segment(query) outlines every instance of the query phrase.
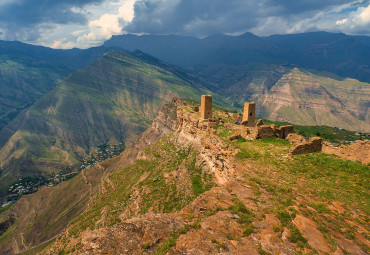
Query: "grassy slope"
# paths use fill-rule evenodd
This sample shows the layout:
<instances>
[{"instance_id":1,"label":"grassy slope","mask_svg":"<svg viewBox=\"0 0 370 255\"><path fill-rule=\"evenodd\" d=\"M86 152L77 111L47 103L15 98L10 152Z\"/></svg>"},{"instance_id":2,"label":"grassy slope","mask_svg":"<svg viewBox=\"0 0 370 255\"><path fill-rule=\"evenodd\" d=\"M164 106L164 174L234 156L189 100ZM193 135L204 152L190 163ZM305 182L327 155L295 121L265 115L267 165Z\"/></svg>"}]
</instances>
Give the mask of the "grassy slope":
<instances>
[{"instance_id":1,"label":"grassy slope","mask_svg":"<svg viewBox=\"0 0 370 255\"><path fill-rule=\"evenodd\" d=\"M0 131L13 119L15 118L20 111L31 105L45 94L56 86L70 71L67 66L60 68L55 67L52 65L47 66L35 61L32 63L18 59L10 60L4 55L0 63Z\"/></svg>"},{"instance_id":2,"label":"grassy slope","mask_svg":"<svg viewBox=\"0 0 370 255\"><path fill-rule=\"evenodd\" d=\"M369 215L369 182L370 168L354 162L344 161L334 156L317 153L295 156L291 158L285 157L291 146L288 141L271 138L253 141L239 140L231 142L227 139L233 132L218 125L217 134L226 142L231 143L232 147L240 150L235 161L237 170L244 177L240 179L246 185L253 188L255 196L252 201L259 206L253 219L248 219L248 228L245 230L248 236L256 231L251 222L263 218L267 214L275 214L282 224L273 230L280 235L284 228L290 229L289 240L301 247L312 248L291 222L298 213L314 220L327 241L334 250L338 244L334 236L339 234L362 245L362 249L367 249L356 234L358 227L350 225L354 222L368 229ZM135 163L125 168L119 168L105 177L99 188L99 192L92 199L86 211L72 221L62 235L62 243L68 243L88 228L93 229L110 226L136 215L149 212L160 213L169 213L178 211L212 186L211 178L195 165L195 158L198 152L189 147L180 149L171 143L171 135L162 139L150 147L145 148ZM236 206L228 208L239 215L241 211L247 211L242 202L236 201ZM335 201L343 203L344 212L340 213L330 209ZM114 160L109 160L102 165L107 168L118 168ZM176 239L172 238L170 247L165 240L162 245L167 251L176 244ZM228 209L212 208L215 211ZM176 238L186 233L177 233ZM233 122L230 118L224 122ZM70 251L68 247L64 252ZM65 247L61 247L61 253Z\"/></svg>"},{"instance_id":3,"label":"grassy slope","mask_svg":"<svg viewBox=\"0 0 370 255\"><path fill-rule=\"evenodd\" d=\"M369 222L370 184L370 166L365 166L358 162L345 161L333 155L328 155L320 152L309 154L296 155L290 158L286 156L291 146L288 141L272 138L266 138L261 140L249 141L242 138L231 143L227 138L234 132L219 126L219 136L232 145L236 149L240 150L236 156L238 168L247 180L245 184L253 186L258 202L268 206L260 214L275 213L284 227L291 229L291 237L299 246L311 248L296 230L292 223L295 215L300 214L312 219L316 222L327 241L334 249L338 244L333 235L337 237L342 235L350 240L356 241L364 250L369 251L370 247L366 247L365 243L356 234L359 230L352 222L360 225L366 229L370 228ZM310 127L298 126L297 130L309 137L318 132L328 135L327 140L339 142L344 134L331 135L326 132L334 128L326 127ZM332 209L335 202L343 203L344 212L339 212ZM280 227L276 232L283 232ZM352 133L344 130L345 134Z\"/></svg>"},{"instance_id":4,"label":"grassy slope","mask_svg":"<svg viewBox=\"0 0 370 255\"><path fill-rule=\"evenodd\" d=\"M106 143L130 142L149 126L163 103L174 96L179 95L183 97L197 97L202 93L201 84L196 87L187 80L181 79L164 64L153 60L149 65L142 57L126 53L119 53L114 51L106 54L99 60L86 68L71 75L60 85L41 99L25 113L26 117L21 126L2 149L0 153L0 159L3 163L4 169L0 182L2 191L13 180L18 177L56 172L65 169L73 168L84 155L94 146Z\"/></svg>"},{"instance_id":5,"label":"grassy slope","mask_svg":"<svg viewBox=\"0 0 370 255\"><path fill-rule=\"evenodd\" d=\"M15 214L16 220L14 225L9 228L4 234L0 236L0 251L6 253L10 246L4 245L14 238L14 239L21 248L22 238L24 238L24 242L31 245L28 249L32 248L32 245L42 243L42 246L49 244L52 240L66 225L71 219L81 214L85 209L90 198L97 192L100 181L103 175L106 174L102 168L94 167L87 170L68 181L52 188L44 187L36 193L22 197L18 202L11 215ZM8 213L1 214L2 221L9 217ZM48 200L48 204L43 202Z\"/></svg>"},{"instance_id":6,"label":"grassy slope","mask_svg":"<svg viewBox=\"0 0 370 255\"><path fill-rule=\"evenodd\" d=\"M295 156L291 158L285 157L291 146L288 141L271 138L253 141L247 141L243 139L231 142L227 139L233 132L218 125L218 135L226 142L231 143L232 147L240 150L236 157L236 164L237 170L244 177L240 179L246 185L253 188L255 196L252 201L258 205L259 211L252 211L255 215L253 219L248 219L248 228L244 231L249 235L256 231L251 222L260 219L271 213L277 216L282 225L273 230L280 235L286 227L290 230L289 241L303 247L312 249L292 222L297 214L303 215L314 220L327 241L334 250L338 244L334 236L341 235L360 244L363 249L368 250L356 234L357 226L351 226L349 222L354 222L368 229L370 196L368 191L369 187L370 167L354 162L344 161L334 156L317 153ZM211 186L207 176L201 174L201 169L194 167L193 162L197 152L190 148L178 150L166 137L149 148L145 149L141 160L136 161L133 165L115 172L108 176L103 183L101 190L94 199L87 211L72 222L62 236L61 243L70 243L74 238L78 238L82 232L88 228L94 229L113 225L133 216L150 212L159 213L174 212L178 211ZM176 239L187 231L183 231L161 244L166 252L176 245ZM181 172L181 166L186 166L188 174L186 181L180 177L176 180L168 177L173 172ZM248 211L243 203L236 201L236 206L228 209L239 215L240 211ZM340 213L330 208L335 201L343 203L344 212ZM61 247L61 252L69 252L70 247L65 249ZM212 211L226 210L214 207ZM182 179L187 185L179 184ZM233 121L229 119L224 122Z\"/></svg>"},{"instance_id":7,"label":"grassy slope","mask_svg":"<svg viewBox=\"0 0 370 255\"><path fill-rule=\"evenodd\" d=\"M101 190L94 198L90 204L89 208L81 215L71 222L68 228L68 235L63 238L70 238L77 237L87 228L94 229L113 225L119 222L124 218L130 218L139 214L144 214L148 212L157 213L169 213L178 211L195 199L199 195L212 187L212 177L203 172L201 168L195 166L196 158L198 152L190 148L182 149L178 148L165 137L154 145L143 150L144 159L139 159L133 164L125 168L117 170L104 179ZM174 174L180 174L177 179ZM137 201L139 208L135 207Z\"/></svg>"},{"instance_id":8,"label":"grassy slope","mask_svg":"<svg viewBox=\"0 0 370 255\"><path fill-rule=\"evenodd\" d=\"M72 215L68 212L76 212L81 214L70 222L67 228L62 234L62 239L69 240L80 236L82 232L88 228L91 230L116 224L123 218L130 218L135 215L149 213L169 213L178 211L191 202L202 193L210 189L213 185L211 176L195 165L198 152L191 148L178 148L171 141L167 136L151 146L143 149L140 158L135 163L124 168L119 168L111 173L102 171L98 166L83 171L94 190L89 192L82 175L80 174L71 180L51 189L47 199L53 202L36 214L25 215L12 227L0 237L0 244L9 241L11 237L20 240L19 234L24 227L27 231L23 232L27 242L31 241L35 242L48 241L31 249L36 251L40 251L49 247L53 240L47 241L62 227L66 226L60 222L68 222L64 216L68 216L71 220L76 214ZM18 210L21 210L28 204L37 211L32 201L37 202L44 193L39 192L23 198L18 203L26 204ZM104 169L117 168L120 158L118 157L101 163ZM81 192L82 202L77 202L73 198L77 192ZM70 190L68 196L63 199L57 195L66 190ZM82 214L81 209L86 207L86 195L91 197L88 206ZM51 225L40 233L40 228ZM40 234L31 236L32 231ZM80 186L74 186L79 183L84 183ZM136 202L140 203L137 209ZM100 184L95 181L100 179ZM55 217L59 214L63 217ZM90 196L97 191L96 195ZM61 253L65 252L62 248ZM44 224L38 227L40 223Z\"/></svg>"}]
</instances>

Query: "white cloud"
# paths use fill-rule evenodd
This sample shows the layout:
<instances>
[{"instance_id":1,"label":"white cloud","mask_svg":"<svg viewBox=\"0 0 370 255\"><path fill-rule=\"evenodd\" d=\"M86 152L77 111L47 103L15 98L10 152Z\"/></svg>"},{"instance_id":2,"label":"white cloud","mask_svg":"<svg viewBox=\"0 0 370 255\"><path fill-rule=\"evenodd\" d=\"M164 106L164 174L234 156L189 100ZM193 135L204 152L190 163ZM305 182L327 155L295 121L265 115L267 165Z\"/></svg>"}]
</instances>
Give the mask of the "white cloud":
<instances>
[{"instance_id":1,"label":"white cloud","mask_svg":"<svg viewBox=\"0 0 370 255\"><path fill-rule=\"evenodd\" d=\"M365 24L368 23L370 23L370 4L360 15L360 16L362 20Z\"/></svg>"},{"instance_id":2,"label":"white cloud","mask_svg":"<svg viewBox=\"0 0 370 255\"><path fill-rule=\"evenodd\" d=\"M110 12L107 13L108 7L104 6L106 9L102 15L96 19L92 20L88 23L88 28L84 30L77 30L70 33L72 35L76 37L74 39L70 38L68 43L65 42L65 39L61 40L55 40L50 47L55 48L65 48L69 46L72 47L86 48L100 45L106 40L110 39L112 35L122 34L123 29L134 17L134 5L137 0L121 0L117 2L109 3L111 7Z\"/></svg>"},{"instance_id":3,"label":"white cloud","mask_svg":"<svg viewBox=\"0 0 370 255\"><path fill-rule=\"evenodd\" d=\"M64 49L68 49L76 47L75 43L71 42L72 41L68 42L65 42L65 39L61 40L58 40L54 41L52 45L50 45L51 48Z\"/></svg>"},{"instance_id":4,"label":"white cloud","mask_svg":"<svg viewBox=\"0 0 370 255\"><path fill-rule=\"evenodd\" d=\"M77 38L77 45L82 48L85 48L98 45L112 37L112 35L117 35L122 33L124 26L131 22L134 17L134 5L136 0L121 0L120 2L114 4L119 4L120 7L117 14L106 14L102 15L99 19L95 20L89 22L89 32L82 35Z\"/></svg>"},{"instance_id":5,"label":"white cloud","mask_svg":"<svg viewBox=\"0 0 370 255\"><path fill-rule=\"evenodd\" d=\"M340 27L341 31L342 31L349 34L354 34L361 33L364 31L369 31L370 29L370 5L366 6L368 7L361 7L356 10L352 12L348 13L347 17L343 19L336 22L336 25Z\"/></svg>"},{"instance_id":6,"label":"white cloud","mask_svg":"<svg viewBox=\"0 0 370 255\"><path fill-rule=\"evenodd\" d=\"M344 18L346 19L338 20L337 19L336 25L342 25L348 22L348 18Z\"/></svg>"},{"instance_id":7,"label":"white cloud","mask_svg":"<svg viewBox=\"0 0 370 255\"><path fill-rule=\"evenodd\" d=\"M118 16L127 22L131 22L133 20L134 16L134 5L136 1L137 0L125 0L119 9L119 13Z\"/></svg>"}]
</instances>

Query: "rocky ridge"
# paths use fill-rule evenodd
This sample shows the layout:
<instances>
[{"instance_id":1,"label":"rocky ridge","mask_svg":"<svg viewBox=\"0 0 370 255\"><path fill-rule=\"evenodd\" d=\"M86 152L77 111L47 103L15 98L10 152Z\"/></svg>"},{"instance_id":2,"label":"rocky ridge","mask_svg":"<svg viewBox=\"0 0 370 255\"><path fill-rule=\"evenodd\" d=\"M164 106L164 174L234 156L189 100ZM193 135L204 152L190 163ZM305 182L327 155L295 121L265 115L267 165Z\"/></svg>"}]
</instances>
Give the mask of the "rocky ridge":
<instances>
[{"instance_id":1,"label":"rocky ridge","mask_svg":"<svg viewBox=\"0 0 370 255\"><path fill-rule=\"evenodd\" d=\"M261 165L250 160L244 160L242 156L244 142L239 139L231 143L227 139L233 133L231 129L224 129L224 125L216 125L227 122L227 118L223 112L215 112L216 116L225 116L213 121L202 121L193 107L188 105L177 108L178 124L164 125L173 131L167 139L179 148L188 150L192 147L199 152L196 156L196 166L214 176L213 181L217 186L205 192L181 209L170 213L159 213L153 208L146 214L140 215L139 207L143 205L142 200L143 196L139 188L135 188L126 206L132 208L138 207L136 213L122 217L120 223L93 229L88 228L73 238L68 232L72 229L67 227L47 254L53 254L64 251L74 254L164 254L170 252L174 254L333 254L366 254L370 247L368 242L369 226L364 220L365 214L355 206L351 209L345 203L325 201L305 190L311 188L306 184L300 183L289 186L289 178L282 172L269 165ZM179 167L169 174L162 175L168 185L172 176L180 176L183 168ZM140 160L147 160L154 156L137 149L133 149ZM295 156L286 163L288 167L297 157L302 160L306 156ZM354 228L357 232L352 238L347 226ZM268 145L271 154L280 149ZM138 181L143 181L149 174L145 173ZM337 217L341 215L346 215L345 221ZM152 182L160 182L161 176ZM119 164L125 164L122 157ZM249 146L256 146L253 142ZM342 227L337 228L335 224Z\"/></svg>"}]
</instances>

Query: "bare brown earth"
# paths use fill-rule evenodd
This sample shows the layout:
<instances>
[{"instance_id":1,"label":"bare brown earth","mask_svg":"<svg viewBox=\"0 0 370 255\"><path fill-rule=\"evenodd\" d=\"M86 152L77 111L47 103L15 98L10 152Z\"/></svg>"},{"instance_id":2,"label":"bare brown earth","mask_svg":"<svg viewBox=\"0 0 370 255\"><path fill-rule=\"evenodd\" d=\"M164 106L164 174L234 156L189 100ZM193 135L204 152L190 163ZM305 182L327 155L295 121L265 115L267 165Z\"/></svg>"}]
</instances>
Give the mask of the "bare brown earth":
<instances>
[{"instance_id":1,"label":"bare brown earth","mask_svg":"<svg viewBox=\"0 0 370 255\"><path fill-rule=\"evenodd\" d=\"M292 176L278 168L267 164L261 165L258 161L237 157L240 151L224 139L221 131L199 120L199 113L192 112L191 108L187 106L177 109L178 125L169 138L174 145L184 149L195 148L199 153L196 159L196 165L202 167L202 171L213 174L216 186L200 195L180 210L169 213L165 213L155 205L149 208L149 212L141 216L140 209L143 203L144 190L135 185L126 206L136 210L129 215L126 212L119 223L95 228L81 226L84 221L76 222L65 229L47 254L56 254L63 252L74 254L367 254L369 250L369 226L368 215L355 204L344 203L333 200L326 200L319 196L309 184L309 180L302 177L292 181ZM172 178L189 175L180 167L163 176L168 186ZM289 146L276 154L279 160L288 162L296 160L282 157L289 150ZM153 156L145 151L139 151L139 158L148 160ZM270 154L277 152L282 149L270 145ZM148 173L143 173L138 183L148 178ZM101 215L95 221L108 217L101 209ZM76 235L69 232L79 226L79 231ZM101 195L109 193L107 189ZM123 157L120 162L125 165ZM161 178L152 181L159 182Z\"/></svg>"},{"instance_id":2,"label":"bare brown earth","mask_svg":"<svg viewBox=\"0 0 370 255\"><path fill-rule=\"evenodd\" d=\"M329 154L333 154L345 159L353 161L358 161L365 165L370 164L370 141L356 141L355 143L348 145L342 145L338 147L334 146L327 142L323 144L323 152Z\"/></svg>"}]
</instances>

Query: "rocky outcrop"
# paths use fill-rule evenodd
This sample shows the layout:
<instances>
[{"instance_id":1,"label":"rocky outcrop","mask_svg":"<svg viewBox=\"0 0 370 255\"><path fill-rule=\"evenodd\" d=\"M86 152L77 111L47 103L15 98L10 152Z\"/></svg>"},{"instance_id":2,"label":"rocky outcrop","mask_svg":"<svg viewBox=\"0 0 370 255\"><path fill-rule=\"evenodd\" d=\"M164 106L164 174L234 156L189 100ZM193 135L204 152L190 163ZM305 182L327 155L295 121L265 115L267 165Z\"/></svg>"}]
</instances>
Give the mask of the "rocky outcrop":
<instances>
[{"instance_id":1,"label":"rocky outcrop","mask_svg":"<svg viewBox=\"0 0 370 255\"><path fill-rule=\"evenodd\" d=\"M153 121L152 126L139 136L139 138L128 148L121 154L120 159L120 164L116 165L119 168L125 167L135 161L140 150L145 147L149 146L157 142L161 138L167 135L176 130L178 126L177 109L178 106L182 106L186 104L186 102L178 98L173 98L171 102L165 104L159 112L157 117Z\"/></svg>"},{"instance_id":2,"label":"rocky outcrop","mask_svg":"<svg viewBox=\"0 0 370 255\"><path fill-rule=\"evenodd\" d=\"M149 249L153 246L157 245L160 241L165 240L170 237L171 232L176 231L183 227L182 221L170 215L164 214L147 214L142 216L133 218L108 228L99 229L92 231L88 230L83 233L82 242L81 240L82 248L78 252L78 254L140 254L139 251L144 251Z\"/></svg>"},{"instance_id":3,"label":"rocky outcrop","mask_svg":"<svg viewBox=\"0 0 370 255\"><path fill-rule=\"evenodd\" d=\"M323 144L323 148L322 150L324 153L337 155L343 159L354 161L358 161L366 165L370 164L370 141L357 141L349 145L342 145L338 147L334 146L328 142L324 142Z\"/></svg>"},{"instance_id":4,"label":"rocky outcrop","mask_svg":"<svg viewBox=\"0 0 370 255\"><path fill-rule=\"evenodd\" d=\"M290 155L296 155L306 153L311 153L315 152L323 150L322 149L322 138L318 137L316 137L310 138L308 143L304 137L296 134L290 134L287 136L287 140L289 140L293 145L289 152Z\"/></svg>"},{"instance_id":5,"label":"rocky outcrop","mask_svg":"<svg viewBox=\"0 0 370 255\"><path fill-rule=\"evenodd\" d=\"M235 153L231 148L230 144L223 141L215 134L214 128L218 124L218 120L200 120L198 115L191 112L184 108L178 108L177 114L178 118L178 128L170 139L181 146L192 146L200 152L198 157L197 164L215 175L216 183L219 184L223 184L232 178L234 171L234 167L229 157Z\"/></svg>"},{"instance_id":6,"label":"rocky outcrop","mask_svg":"<svg viewBox=\"0 0 370 255\"><path fill-rule=\"evenodd\" d=\"M318 251L320 254L324 254L331 253L331 249L324 236L318 229L318 228L317 224L313 221L303 216L299 215L297 215L293 222L293 223L298 229L303 236L305 238L306 238L311 247Z\"/></svg>"}]
</instances>

